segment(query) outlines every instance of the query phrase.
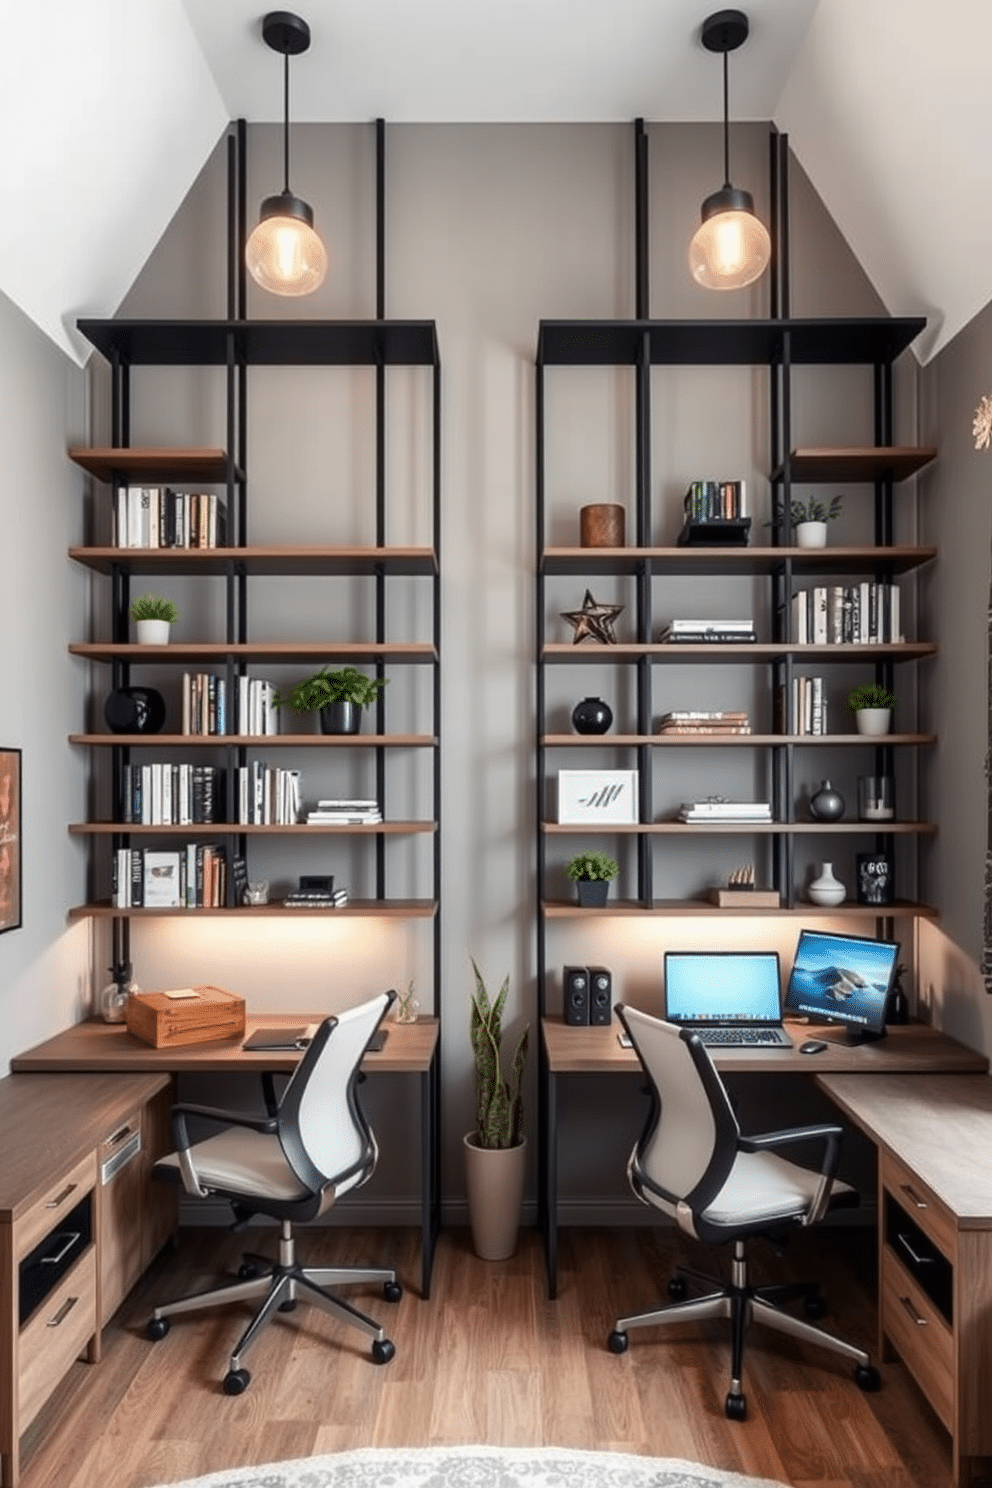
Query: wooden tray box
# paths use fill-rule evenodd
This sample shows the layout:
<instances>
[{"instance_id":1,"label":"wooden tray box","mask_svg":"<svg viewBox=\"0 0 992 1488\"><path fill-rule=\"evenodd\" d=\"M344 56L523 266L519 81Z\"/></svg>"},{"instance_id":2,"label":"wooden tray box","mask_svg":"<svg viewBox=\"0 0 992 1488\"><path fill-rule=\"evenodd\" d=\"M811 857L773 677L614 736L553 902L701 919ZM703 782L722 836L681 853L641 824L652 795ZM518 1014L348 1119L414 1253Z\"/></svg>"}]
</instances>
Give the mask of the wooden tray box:
<instances>
[{"instance_id":1,"label":"wooden tray box","mask_svg":"<svg viewBox=\"0 0 992 1488\"><path fill-rule=\"evenodd\" d=\"M126 1026L134 1036L155 1048L165 1048L202 1043L243 1036L245 1029L245 1001L239 995L211 985L202 985L190 989L197 997L177 998L164 991L134 993L127 1000L125 1011Z\"/></svg>"}]
</instances>

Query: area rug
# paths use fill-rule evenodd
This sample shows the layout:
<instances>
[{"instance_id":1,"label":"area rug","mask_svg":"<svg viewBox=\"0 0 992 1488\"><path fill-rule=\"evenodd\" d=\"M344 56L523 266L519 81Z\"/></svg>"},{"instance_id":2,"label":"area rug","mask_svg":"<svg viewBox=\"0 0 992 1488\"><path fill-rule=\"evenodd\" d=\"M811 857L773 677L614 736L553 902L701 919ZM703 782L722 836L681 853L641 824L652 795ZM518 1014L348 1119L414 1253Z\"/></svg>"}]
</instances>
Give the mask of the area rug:
<instances>
[{"instance_id":1,"label":"area rug","mask_svg":"<svg viewBox=\"0 0 992 1488\"><path fill-rule=\"evenodd\" d=\"M782 1488L781 1484L681 1460L633 1455L547 1448L503 1448L482 1446L417 1449L364 1449L214 1473L161 1488Z\"/></svg>"}]
</instances>

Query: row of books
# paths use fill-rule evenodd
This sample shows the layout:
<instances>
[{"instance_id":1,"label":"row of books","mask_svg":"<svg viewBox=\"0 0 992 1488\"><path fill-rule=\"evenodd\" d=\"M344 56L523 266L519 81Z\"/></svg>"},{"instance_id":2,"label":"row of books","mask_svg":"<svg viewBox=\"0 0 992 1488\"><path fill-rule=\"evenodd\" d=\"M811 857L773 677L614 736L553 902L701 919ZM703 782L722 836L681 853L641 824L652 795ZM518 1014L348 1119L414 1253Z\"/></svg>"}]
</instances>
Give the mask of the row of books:
<instances>
[{"instance_id":1,"label":"row of books","mask_svg":"<svg viewBox=\"0 0 992 1488\"><path fill-rule=\"evenodd\" d=\"M699 801L683 802L677 814L677 820L687 823L721 823L725 824L770 822L772 818L770 803L733 801L722 798L709 797Z\"/></svg>"},{"instance_id":2,"label":"row of books","mask_svg":"<svg viewBox=\"0 0 992 1488\"><path fill-rule=\"evenodd\" d=\"M792 623L794 640L801 644L875 644L901 641L900 593L898 584L870 581L852 585L815 586L811 589L797 591L792 597Z\"/></svg>"},{"instance_id":3,"label":"row of books","mask_svg":"<svg viewBox=\"0 0 992 1488\"><path fill-rule=\"evenodd\" d=\"M259 760L255 760L237 768L237 821L242 824L289 825L297 823L301 809L300 786L300 771L269 766Z\"/></svg>"},{"instance_id":4,"label":"row of books","mask_svg":"<svg viewBox=\"0 0 992 1488\"><path fill-rule=\"evenodd\" d=\"M121 799L118 819L127 824L160 825L184 825L224 821L224 771L218 767L205 765L154 763L140 765L128 763L123 766L121 777Z\"/></svg>"},{"instance_id":5,"label":"row of books","mask_svg":"<svg viewBox=\"0 0 992 1488\"><path fill-rule=\"evenodd\" d=\"M742 480L697 480L690 482L684 498L684 510L687 520L695 522L742 519L748 517L746 481Z\"/></svg>"},{"instance_id":6,"label":"row of books","mask_svg":"<svg viewBox=\"0 0 992 1488\"><path fill-rule=\"evenodd\" d=\"M222 676L206 673L184 673L182 679L181 720L182 733L194 735L228 735L274 736L278 733L278 710L275 703L276 691L272 683L262 679L240 676L235 679L233 710L229 705L227 679Z\"/></svg>"},{"instance_id":7,"label":"row of books","mask_svg":"<svg viewBox=\"0 0 992 1488\"><path fill-rule=\"evenodd\" d=\"M182 908L221 907L226 903L227 856L223 845L200 842L169 850L122 848L115 851L112 860L112 902L114 908Z\"/></svg>"},{"instance_id":8,"label":"row of books","mask_svg":"<svg viewBox=\"0 0 992 1488\"><path fill-rule=\"evenodd\" d=\"M757 636L752 619L728 619L724 620L702 619L672 619L663 626L659 634L659 640L664 643L682 644L697 643L723 643L732 642L746 643L756 641Z\"/></svg>"},{"instance_id":9,"label":"row of books","mask_svg":"<svg viewBox=\"0 0 992 1488\"><path fill-rule=\"evenodd\" d=\"M657 731L659 735L685 736L690 735L710 736L715 735L743 735L752 733L748 713L744 710L677 710L663 713L658 720Z\"/></svg>"},{"instance_id":10,"label":"row of books","mask_svg":"<svg viewBox=\"0 0 992 1488\"><path fill-rule=\"evenodd\" d=\"M112 544L122 548L212 548L226 545L227 536L226 496L214 492L206 493L173 490L167 487L123 486L116 489L113 509Z\"/></svg>"},{"instance_id":11,"label":"row of books","mask_svg":"<svg viewBox=\"0 0 992 1488\"><path fill-rule=\"evenodd\" d=\"M824 735L828 733L827 701L822 677L801 675L793 677L788 696L780 688L776 696L776 731L799 735Z\"/></svg>"},{"instance_id":12,"label":"row of books","mask_svg":"<svg viewBox=\"0 0 992 1488\"><path fill-rule=\"evenodd\" d=\"M336 799L327 799L319 800L315 808L308 812L307 825L327 824L348 825L376 825L383 821L381 810L376 800L364 798L352 800Z\"/></svg>"}]
</instances>

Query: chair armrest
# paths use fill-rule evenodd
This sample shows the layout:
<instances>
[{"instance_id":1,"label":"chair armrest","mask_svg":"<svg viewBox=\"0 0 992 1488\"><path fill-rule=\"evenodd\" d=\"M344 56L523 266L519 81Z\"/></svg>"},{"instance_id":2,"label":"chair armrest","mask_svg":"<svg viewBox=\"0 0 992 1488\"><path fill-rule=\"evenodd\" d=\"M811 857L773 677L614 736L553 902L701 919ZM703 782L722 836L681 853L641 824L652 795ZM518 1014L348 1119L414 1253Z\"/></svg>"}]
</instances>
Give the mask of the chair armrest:
<instances>
[{"instance_id":1,"label":"chair armrest","mask_svg":"<svg viewBox=\"0 0 992 1488\"><path fill-rule=\"evenodd\" d=\"M177 1151L188 1151L191 1145L186 1122L187 1117L197 1117L223 1126L236 1125L267 1133L274 1133L277 1129L277 1120L274 1115L260 1116L251 1113L220 1109L196 1104L183 1103L174 1105L171 1109L170 1116L173 1140Z\"/></svg>"},{"instance_id":2,"label":"chair armrest","mask_svg":"<svg viewBox=\"0 0 992 1488\"><path fill-rule=\"evenodd\" d=\"M825 1144L819 1171L820 1179L803 1223L809 1225L818 1222L826 1211L832 1186L839 1164L843 1128L835 1124L821 1124L738 1138L741 1151L755 1152L812 1140L822 1140Z\"/></svg>"}]
</instances>

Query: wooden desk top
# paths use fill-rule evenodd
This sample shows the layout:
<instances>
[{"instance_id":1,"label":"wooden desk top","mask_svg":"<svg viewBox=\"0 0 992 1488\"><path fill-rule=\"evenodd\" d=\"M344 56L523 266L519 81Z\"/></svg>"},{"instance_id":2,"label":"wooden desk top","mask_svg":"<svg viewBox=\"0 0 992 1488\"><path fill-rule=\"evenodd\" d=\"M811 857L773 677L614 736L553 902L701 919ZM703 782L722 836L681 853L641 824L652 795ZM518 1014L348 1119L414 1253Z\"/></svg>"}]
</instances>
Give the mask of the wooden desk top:
<instances>
[{"instance_id":1,"label":"wooden desk top","mask_svg":"<svg viewBox=\"0 0 992 1488\"><path fill-rule=\"evenodd\" d=\"M992 1223L992 1080L986 1075L890 1075L874 1078L826 1074L817 1082L839 1108L877 1144L895 1156L935 1193L964 1229L986 1229Z\"/></svg>"},{"instance_id":2,"label":"wooden desk top","mask_svg":"<svg viewBox=\"0 0 992 1488\"><path fill-rule=\"evenodd\" d=\"M792 1049L713 1049L714 1062L721 1071L748 1073L852 1074L911 1073L975 1073L988 1071L989 1059L928 1025L916 1023L891 1028L884 1039L859 1045L846 1044L838 1027L823 1028L786 1021L786 1027L796 1046ZM571 1027L557 1017L542 1019L542 1035L551 1073L636 1073L640 1067L635 1053L618 1045L619 1022L615 1019L610 1027ZM818 1055L800 1055L798 1045L812 1037L823 1037L829 1047Z\"/></svg>"},{"instance_id":3,"label":"wooden desk top","mask_svg":"<svg viewBox=\"0 0 992 1488\"><path fill-rule=\"evenodd\" d=\"M170 1083L168 1072L151 1075L58 1074L42 1079L17 1074L0 1079L0 1202L0 1223L11 1223L32 1206L60 1174L96 1148L134 1108L145 1103Z\"/></svg>"},{"instance_id":4,"label":"wooden desk top","mask_svg":"<svg viewBox=\"0 0 992 1488\"><path fill-rule=\"evenodd\" d=\"M12 1069L16 1073L43 1073L88 1071L185 1073L199 1071L234 1073L268 1070L279 1072L291 1072L300 1058L299 1051L244 1052L241 1037L157 1050L136 1039L123 1024L108 1024L94 1019L75 1025L10 1060ZM383 1050L367 1056L362 1067L369 1073L423 1073L429 1069L440 1033L437 1019L423 1018L408 1026L386 1021L387 1038ZM248 1015L245 1038L257 1027L290 1026L320 1021L327 1012L293 1012Z\"/></svg>"}]
</instances>

